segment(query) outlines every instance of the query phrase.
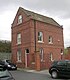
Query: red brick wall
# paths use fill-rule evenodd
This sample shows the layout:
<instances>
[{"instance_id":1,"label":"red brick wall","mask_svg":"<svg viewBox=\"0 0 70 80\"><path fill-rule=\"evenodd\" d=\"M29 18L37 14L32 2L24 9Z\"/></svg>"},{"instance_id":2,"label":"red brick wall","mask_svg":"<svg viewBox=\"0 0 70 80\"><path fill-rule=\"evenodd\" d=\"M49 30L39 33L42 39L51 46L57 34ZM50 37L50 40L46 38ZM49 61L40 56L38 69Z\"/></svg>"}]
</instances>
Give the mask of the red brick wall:
<instances>
[{"instance_id":1,"label":"red brick wall","mask_svg":"<svg viewBox=\"0 0 70 80\"><path fill-rule=\"evenodd\" d=\"M24 69L25 65L25 49L27 48L29 49L30 59L29 57L30 68L31 66L31 65L34 67L35 64L33 65L30 63L33 61L32 56L33 53L34 55L35 51L35 45L34 30L34 21L33 19L29 19L28 15L27 17L25 13L22 13L22 11L18 11L15 18L13 23L12 26L12 61L16 63L17 63L17 64L19 68L20 67L23 67ZM45 23L37 21L36 22L36 49L41 48L43 48L44 52L44 60L45 61L41 62L41 69L48 68L50 66L51 62L49 59L49 54L52 53L53 55L53 60L60 60L61 58L60 52L62 48L63 50L64 48L63 33L63 29L59 27L55 26ZM22 52L22 63L18 63L17 62L17 49L20 48L21 48ZM18 46L16 42L18 41L16 41L17 39L17 33L20 32L22 37L22 44ZM43 43L39 43L38 40L38 32L41 31L43 32L43 37L44 35L43 39ZM18 25L17 23L17 19L18 15L19 15L22 14L23 16L23 23ZM53 44L49 44L48 41L48 37L51 36L53 37Z\"/></svg>"},{"instance_id":2,"label":"red brick wall","mask_svg":"<svg viewBox=\"0 0 70 80\"><path fill-rule=\"evenodd\" d=\"M49 61L49 57L48 56L51 53L53 54L53 60L60 60L61 59L61 54L60 53L61 53L61 49L63 49L64 50L64 41L63 41L63 29L59 27L47 24L49 24L43 23L42 22L36 21L36 46L37 48L41 48L42 47L44 49L44 62L42 62L41 67L44 68L47 66L49 67L51 62L51 61ZM43 36L45 37L43 39L44 42L43 43L40 43L38 42L38 31L42 31L43 32ZM33 31L35 30L33 28L31 28L31 36L32 38L31 38L31 41L32 43L31 44L33 46L34 44L33 44L34 43L34 36L33 36L34 35L34 32ZM51 35L53 37L53 44L50 44L48 43L48 37ZM34 21L31 20L31 26L34 26ZM49 61L49 64L47 65L47 60ZM33 50L32 51L34 52ZM47 58L48 58L48 59ZM45 66L44 66L45 65Z\"/></svg>"},{"instance_id":3,"label":"red brick wall","mask_svg":"<svg viewBox=\"0 0 70 80\"><path fill-rule=\"evenodd\" d=\"M70 60L70 52L69 54L65 54L65 58L66 60Z\"/></svg>"}]
</instances>

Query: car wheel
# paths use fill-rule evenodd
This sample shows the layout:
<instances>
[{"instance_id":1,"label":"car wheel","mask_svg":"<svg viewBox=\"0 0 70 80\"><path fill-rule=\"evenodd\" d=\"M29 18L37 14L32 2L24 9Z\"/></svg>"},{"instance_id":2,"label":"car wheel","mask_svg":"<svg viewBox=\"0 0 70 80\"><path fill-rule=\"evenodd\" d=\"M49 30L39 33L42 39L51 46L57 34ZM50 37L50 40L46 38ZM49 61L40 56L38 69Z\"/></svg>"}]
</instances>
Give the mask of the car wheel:
<instances>
[{"instance_id":1,"label":"car wheel","mask_svg":"<svg viewBox=\"0 0 70 80\"><path fill-rule=\"evenodd\" d=\"M56 77L57 79L58 75L57 71L52 71L51 76L51 77L55 79Z\"/></svg>"}]
</instances>

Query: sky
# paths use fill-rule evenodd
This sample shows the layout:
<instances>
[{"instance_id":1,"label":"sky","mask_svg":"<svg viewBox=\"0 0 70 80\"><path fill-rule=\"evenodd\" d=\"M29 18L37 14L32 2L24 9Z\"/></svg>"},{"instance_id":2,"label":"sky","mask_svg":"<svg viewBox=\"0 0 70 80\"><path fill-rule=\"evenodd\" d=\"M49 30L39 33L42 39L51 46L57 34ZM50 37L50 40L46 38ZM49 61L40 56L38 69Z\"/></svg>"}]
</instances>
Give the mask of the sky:
<instances>
[{"instance_id":1,"label":"sky","mask_svg":"<svg viewBox=\"0 0 70 80\"><path fill-rule=\"evenodd\" d=\"M28 10L41 14L52 18L57 21L60 25L63 25L63 32L64 36L63 34L64 40L64 45L65 47L69 47L70 45L70 0L0 0L0 40L10 40L11 42L11 25L14 19L16 14L19 7L22 7Z\"/></svg>"}]
</instances>

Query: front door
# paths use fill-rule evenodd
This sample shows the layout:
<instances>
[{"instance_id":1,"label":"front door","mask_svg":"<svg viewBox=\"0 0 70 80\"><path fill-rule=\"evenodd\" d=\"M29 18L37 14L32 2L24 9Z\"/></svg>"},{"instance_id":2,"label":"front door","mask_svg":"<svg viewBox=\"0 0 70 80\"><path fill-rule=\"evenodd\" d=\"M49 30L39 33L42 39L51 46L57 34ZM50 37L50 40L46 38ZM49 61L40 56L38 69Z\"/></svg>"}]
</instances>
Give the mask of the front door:
<instances>
[{"instance_id":1,"label":"front door","mask_svg":"<svg viewBox=\"0 0 70 80\"><path fill-rule=\"evenodd\" d=\"M25 52L25 68L29 67L29 49L26 49Z\"/></svg>"}]
</instances>

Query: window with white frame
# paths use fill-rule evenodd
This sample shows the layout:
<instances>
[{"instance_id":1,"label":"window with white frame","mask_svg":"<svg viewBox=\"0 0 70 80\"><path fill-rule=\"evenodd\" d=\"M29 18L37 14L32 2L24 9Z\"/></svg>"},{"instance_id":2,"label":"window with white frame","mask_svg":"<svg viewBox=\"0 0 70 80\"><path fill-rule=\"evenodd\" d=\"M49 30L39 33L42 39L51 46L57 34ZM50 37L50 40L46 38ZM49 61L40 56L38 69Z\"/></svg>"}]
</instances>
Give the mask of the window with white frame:
<instances>
[{"instance_id":1,"label":"window with white frame","mask_svg":"<svg viewBox=\"0 0 70 80\"><path fill-rule=\"evenodd\" d=\"M22 22L22 15L19 15L18 18L18 24L21 24Z\"/></svg>"},{"instance_id":2,"label":"window with white frame","mask_svg":"<svg viewBox=\"0 0 70 80\"><path fill-rule=\"evenodd\" d=\"M50 60L53 61L53 55L54 54L50 53Z\"/></svg>"},{"instance_id":3,"label":"window with white frame","mask_svg":"<svg viewBox=\"0 0 70 80\"><path fill-rule=\"evenodd\" d=\"M21 62L21 52L20 48L17 52L17 61L20 62Z\"/></svg>"},{"instance_id":4,"label":"window with white frame","mask_svg":"<svg viewBox=\"0 0 70 80\"><path fill-rule=\"evenodd\" d=\"M49 44L52 44L53 42L53 40L52 36L49 36Z\"/></svg>"},{"instance_id":5,"label":"window with white frame","mask_svg":"<svg viewBox=\"0 0 70 80\"><path fill-rule=\"evenodd\" d=\"M17 36L17 44L21 44L21 33L18 33Z\"/></svg>"},{"instance_id":6,"label":"window with white frame","mask_svg":"<svg viewBox=\"0 0 70 80\"><path fill-rule=\"evenodd\" d=\"M43 33L42 32L38 32L38 42L43 42Z\"/></svg>"},{"instance_id":7,"label":"window with white frame","mask_svg":"<svg viewBox=\"0 0 70 80\"><path fill-rule=\"evenodd\" d=\"M43 49L41 47L40 50L40 56L42 62L44 59Z\"/></svg>"}]
</instances>

